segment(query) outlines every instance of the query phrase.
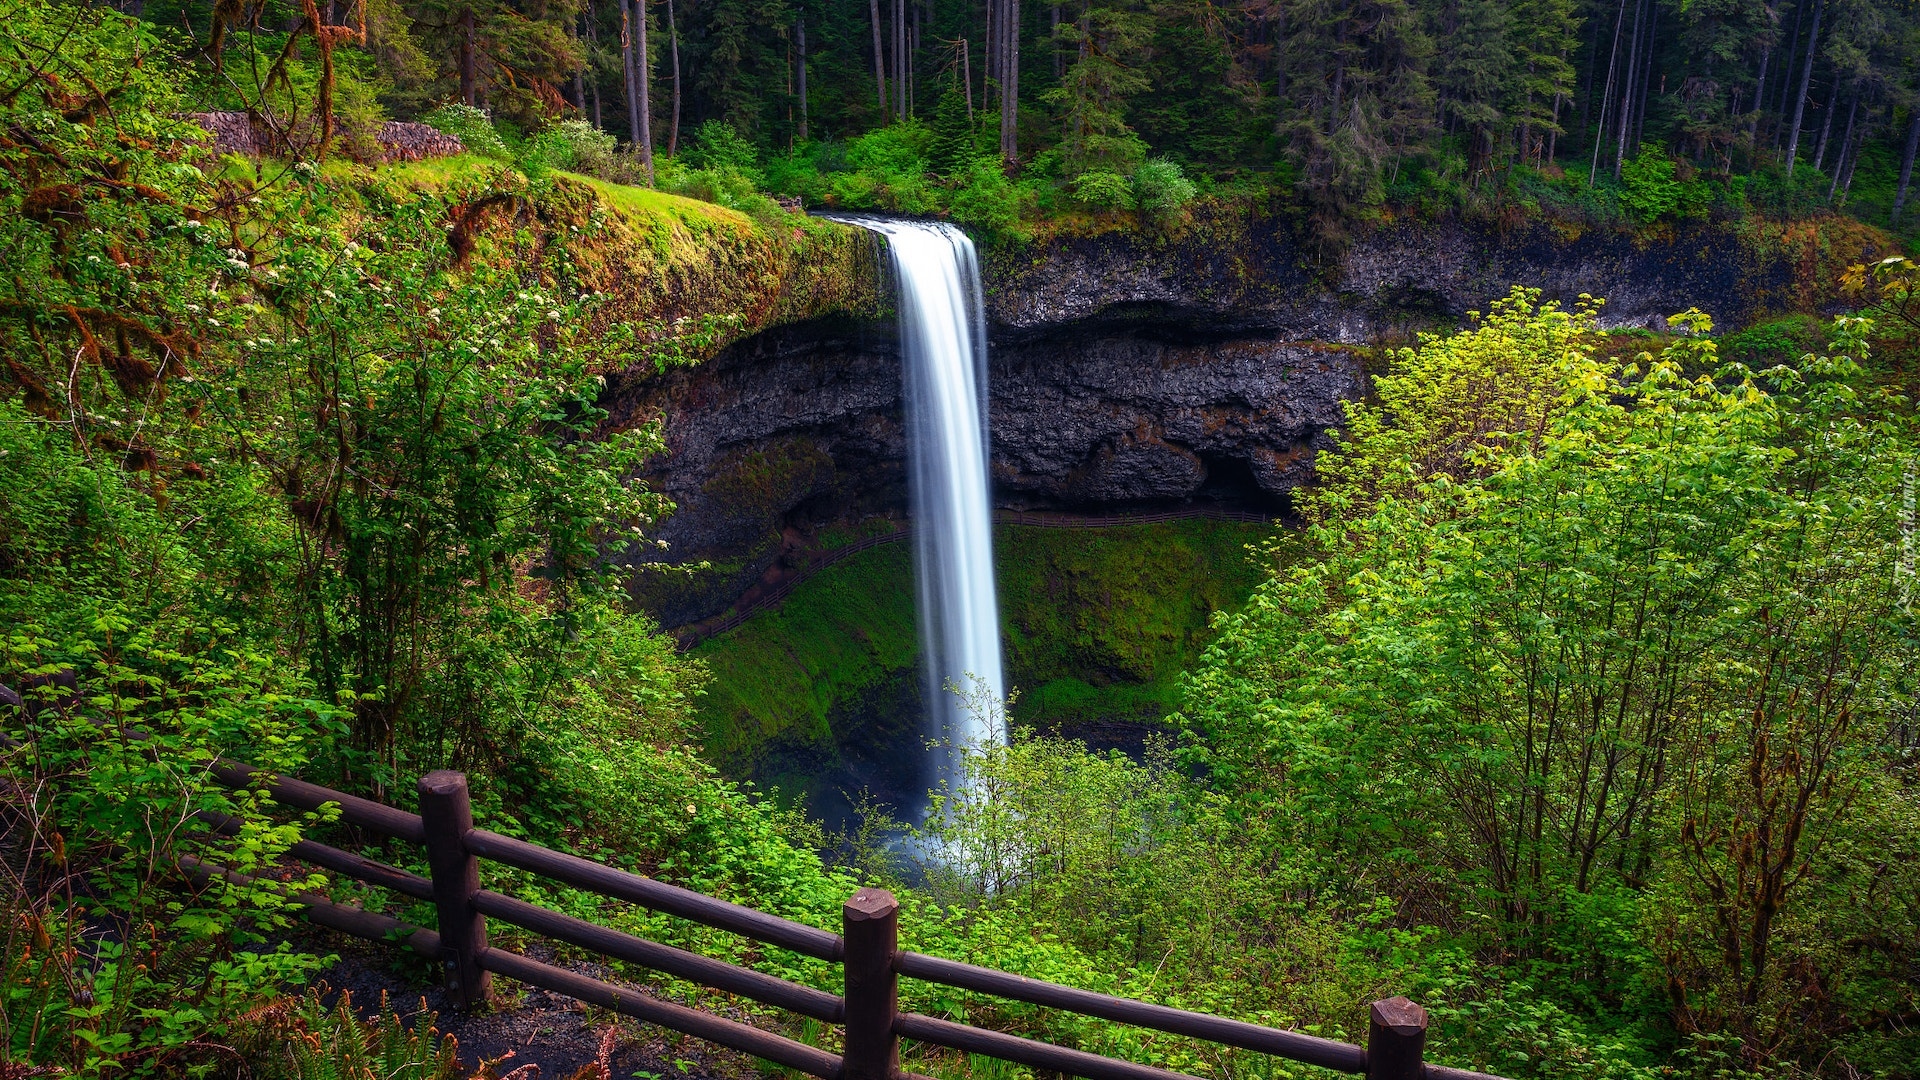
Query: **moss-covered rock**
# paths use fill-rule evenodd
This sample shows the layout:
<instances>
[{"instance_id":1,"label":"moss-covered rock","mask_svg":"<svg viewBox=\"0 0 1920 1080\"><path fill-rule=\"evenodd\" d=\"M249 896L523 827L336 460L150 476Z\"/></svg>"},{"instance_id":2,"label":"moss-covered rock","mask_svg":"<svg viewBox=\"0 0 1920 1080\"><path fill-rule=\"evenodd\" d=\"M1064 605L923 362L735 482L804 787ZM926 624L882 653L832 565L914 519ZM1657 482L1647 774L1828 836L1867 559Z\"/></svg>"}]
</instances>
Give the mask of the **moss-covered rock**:
<instances>
[{"instance_id":1,"label":"moss-covered rock","mask_svg":"<svg viewBox=\"0 0 1920 1080\"><path fill-rule=\"evenodd\" d=\"M999 525L994 533L1008 679L1023 690L1014 719L1104 742L1124 741L1177 707L1177 678L1205 648L1214 614L1238 608L1260 578L1261 569L1247 549L1271 533L1271 526L1187 518L1179 521L1090 529ZM704 744L713 759L742 774L811 767L816 775L888 755L917 755L922 698L910 543L891 543L860 553L802 583L782 604L695 648L714 677L698 708Z\"/></svg>"}]
</instances>

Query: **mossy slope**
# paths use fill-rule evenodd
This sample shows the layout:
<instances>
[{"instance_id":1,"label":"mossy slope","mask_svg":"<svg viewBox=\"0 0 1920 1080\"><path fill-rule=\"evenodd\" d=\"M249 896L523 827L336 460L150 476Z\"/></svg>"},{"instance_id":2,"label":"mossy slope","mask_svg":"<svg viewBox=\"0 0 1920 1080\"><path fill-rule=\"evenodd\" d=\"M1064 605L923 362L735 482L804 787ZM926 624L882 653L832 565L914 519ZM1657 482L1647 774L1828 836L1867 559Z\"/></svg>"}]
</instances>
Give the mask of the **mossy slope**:
<instances>
[{"instance_id":1,"label":"mossy slope","mask_svg":"<svg viewBox=\"0 0 1920 1080\"><path fill-rule=\"evenodd\" d=\"M648 370L671 363L700 362L740 339L782 324L827 317L877 318L888 312L875 235L834 222L781 211L756 218L716 204L567 173L554 173L537 182L492 160L461 155L371 168L344 163L328 165L329 177L366 209L370 234L377 233L382 208L424 191L456 198L455 213L494 197L472 221L476 259L533 266L554 253L563 254L573 285L605 295L591 326L616 346L607 352L610 375L645 356ZM268 172L273 165L228 158L230 170Z\"/></svg>"}]
</instances>

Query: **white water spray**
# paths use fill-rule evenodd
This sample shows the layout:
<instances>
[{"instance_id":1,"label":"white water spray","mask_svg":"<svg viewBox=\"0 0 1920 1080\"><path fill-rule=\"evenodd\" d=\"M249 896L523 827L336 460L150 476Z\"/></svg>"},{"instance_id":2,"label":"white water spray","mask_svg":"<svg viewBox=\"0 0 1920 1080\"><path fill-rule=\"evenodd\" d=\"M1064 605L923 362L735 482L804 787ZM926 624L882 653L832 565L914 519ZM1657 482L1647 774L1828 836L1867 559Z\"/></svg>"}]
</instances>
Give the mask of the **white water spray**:
<instances>
[{"instance_id":1,"label":"white water spray","mask_svg":"<svg viewBox=\"0 0 1920 1080\"><path fill-rule=\"evenodd\" d=\"M848 220L886 236L898 283L898 311L907 406L910 498L914 522L918 614L924 656L934 783L956 793L964 785L957 749L1004 738L1000 719L1004 688L987 479L987 364L983 298L976 250L966 234L947 224L873 219Z\"/></svg>"}]
</instances>

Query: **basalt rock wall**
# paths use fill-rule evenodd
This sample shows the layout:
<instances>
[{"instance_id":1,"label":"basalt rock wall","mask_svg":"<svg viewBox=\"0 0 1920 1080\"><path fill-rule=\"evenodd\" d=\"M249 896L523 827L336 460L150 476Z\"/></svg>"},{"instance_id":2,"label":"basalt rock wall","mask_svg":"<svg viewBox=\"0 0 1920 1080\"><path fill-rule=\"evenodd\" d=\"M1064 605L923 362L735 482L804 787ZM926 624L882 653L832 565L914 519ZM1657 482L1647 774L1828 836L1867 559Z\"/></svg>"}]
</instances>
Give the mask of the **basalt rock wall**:
<instances>
[{"instance_id":1,"label":"basalt rock wall","mask_svg":"<svg viewBox=\"0 0 1920 1080\"><path fill-rule=\"evenodd\" d=\"M991 351L989 418L995 500L1000 506L1104 512L1168 507L1199 498L1279 510L1340 417L1340 403L1361 390L1360 355L1345 347L1241 337L1108 333L1084 337L1046 337L1003 344ZM644 605L670 627L703 619L727 607L790 550L808 545L822 526L906 510L905 435L898 350L890 327L842 323L797 326L758 335L705 364L617 388L618 416L664 416L669 450L648 479L673 499L678 509L657 531L673 562L707 562L697 574L642 573L636 581Z\"/></svg>"},{"instance_id":2,"label":"basalt rock wall","mask_svg":"<svg viewBox=\"0 0 1920 1080\"><path fill-rule=\"evenodd\" d=\"M1822 307L1821 268L1879 255L1878 234L1854 226L1800 234L1715 224L1635 236L1540 223L1503 230L1455 222L1390 224L1359 240L1336 267L1315 267L1284 229L1251 217L1199 221L1178 241L1120 233L1038 243L988 255L991 465L998 506L1114 513L1210 501L1279 513L1342 417L1341 402L1364 392L1364 346L1411 331L1448 326L1522 283L1569 302L1583 293L1607 297L1604 324L1661 329L1668 314L1699 306L1724 327L1739 327L1771 313ZM617 426L663 420L670 452L654 462L649 480L679 507L657 532L670 563L707 563L699 573L637 575L640 602L671 628L720 613L831 524L905 511L905 438L897 341L890 321L841 317L777 327L739 342L701 365L613 378L607 400Z\"/></svg>"},{"instance_id":3,"label":"basalt rock wall","mask_svg":"<svg viewBox=\"0 0 1920 1080\"><path fill-rule=\"evenodd\" d=\"M1321 263L1302 248L1287 229L1257 215L1219 215L1202 219L1176 239L1160 239L1134 232L1056 239L987 260L989 310L1001 335L1046 334L1075 323L1185 323L1223 332L1255 332L1287 339L1364 344L1386 334L1450 325L1521 284L1571 306L1583 293L1606 299L1601 325L1661 330L1673 313L1698 307L1723 327L1743 327L1767 316L1836 306L1839 272L1849 265L1888 254L1887 234L1837 215L1800 222L1704 222L1628 231L1541 220L1503 226L1452 219L1389 221L1357 237L1340 259Z\"/></svg>"}]
</instances>

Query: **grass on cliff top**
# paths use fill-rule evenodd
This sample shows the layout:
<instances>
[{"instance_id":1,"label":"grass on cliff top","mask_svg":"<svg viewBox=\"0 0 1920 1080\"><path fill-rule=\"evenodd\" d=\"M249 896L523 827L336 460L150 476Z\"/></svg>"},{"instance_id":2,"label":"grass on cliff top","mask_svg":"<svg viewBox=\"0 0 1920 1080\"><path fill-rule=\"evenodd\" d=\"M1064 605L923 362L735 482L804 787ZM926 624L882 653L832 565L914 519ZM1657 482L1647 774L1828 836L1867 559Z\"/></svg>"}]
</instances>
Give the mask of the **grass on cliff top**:
<instances>
[{"instance_id":1,"label":"grass on cliff top","mask_svg":"<svg viewBox=\"0 0 1920 1080\"><path fill-rule=\"evenodd\" d=\"M1247 549L1270 535L1271 526L1192 519L1090 530L999 525L994 533L1008 679L1023 690L1013 718L1045 729L1095 737L1111 725L1153 724L1178 707L1178 679L1211 639L1211 616L1240 606L1261 578L1261 567ZM698 707L702 736L711 758L737 770L751 770L770 747L804 748L835 757L838 746L858 742L878 718L866 714L877 704L898 702L901 682L920 678L911 545L902 541L863 552L804 581L781 605L696 648L714 676Z\"/></svg>"}]
</instances>

